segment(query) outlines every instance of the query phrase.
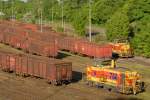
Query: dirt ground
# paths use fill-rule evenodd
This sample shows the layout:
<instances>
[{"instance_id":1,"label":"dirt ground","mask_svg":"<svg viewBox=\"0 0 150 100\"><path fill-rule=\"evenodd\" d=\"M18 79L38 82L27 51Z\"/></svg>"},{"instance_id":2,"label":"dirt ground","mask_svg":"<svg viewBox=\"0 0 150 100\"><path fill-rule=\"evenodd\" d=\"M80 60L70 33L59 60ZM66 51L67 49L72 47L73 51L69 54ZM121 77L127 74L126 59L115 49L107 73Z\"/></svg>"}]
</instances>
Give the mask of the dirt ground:
<instances>
[{"instance_id":1,"label":"dirt ground","mask_svg":"<svg viewBox=\"0 0 150 100\"><path fill-rule=\"evenodd\" d=\"M51 85L46 82L46 80L32 77L23 78L12 73L7 73L0 71L0 100L93 100L142 100L149 100L150 96L150 69L150 64L141 62L135 59L120 59L116 62L118 66L126 67L135 71L138 71L143 76L142 78L146 83L146 91L142 93L140 93L136 95L125 95L113 92L109 92L108 90L100 89L93 87L86 86L84 80L82 80L82 73L84 72L87 65L91 65L93 62L93 60L87 57L82 57L77 55L73 55L69 53L64 53L63 51L63 57L60 57L64 60L73 62L73 74L74 82L68 85L58 86L59 87L53 86ZM0 45L0 49L6 50L10 50L10 47L6 46Z\"/></svg>"}]
</instances>

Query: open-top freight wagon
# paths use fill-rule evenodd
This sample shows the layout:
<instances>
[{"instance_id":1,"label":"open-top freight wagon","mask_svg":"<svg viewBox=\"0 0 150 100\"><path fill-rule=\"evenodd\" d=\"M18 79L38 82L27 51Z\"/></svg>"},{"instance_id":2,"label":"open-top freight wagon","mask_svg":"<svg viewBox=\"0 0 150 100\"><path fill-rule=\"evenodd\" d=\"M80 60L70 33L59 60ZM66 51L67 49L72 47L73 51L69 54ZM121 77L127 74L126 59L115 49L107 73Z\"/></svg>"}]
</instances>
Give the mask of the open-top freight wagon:
<instances>
[{"instance_id":1,"label":"open-top freight wagon","mask_svg":"<svg viewBox=\"0 0 150 100\"><path fill-rule=\"evenodd\" d=\"M112 57L112 47L109 45L104 44L102 45L94 43L92 43L86 40L74 38L75 37L69 37L65 36L67 37L59 36L60 37L56 36L54 37L56 37L55 40L57 44L59 49L62 50L66 50L71 52L72 53L76 53L82 55L83 55L94 58L108 58Z\"/></svg>"},{"instance_id":2,"label":"open-top freight wagon","mask_svg":"<svg viewBox=\"0 0 150 100\"><path fill-rule=\"evenodd\" d=\"M11 22L8 22L5 24L5 21L1 24L5 29L6 30L2 29L1 30L1 34L3 34L2 32L8 30L8 31L10 30L9 34L12 30L16 31L14 32L20 35L12 35L14 36L19 38L20 39L21 37L23 41L26 36L27 40L29 38L35 39L34 40L43 42L47 43L51 42L55 42L55 43L58 47L59 50L65 50L69 51L73 53L77 53L83 55L84 55L95 58L104 58L111 57L112 55L112 47L109 45L101 45L89 42L89 41L82 39L80 39L68 36L64 36L58 33L53 31L45 32L33 31L33 30L29 28L25 28L17 25L17 23L13 22L12 22L14 25L12 28ZM6 25L10 26L6 28ZM42 48L40 45L38 48ZM21 32L18 30L22 29ZM28 42L24 42L23 43L27 44L26 43ZM37 42L36 44L38 45L39 43ZM10 42L8 41L3 41L6 42ZM23 45L23 44L21 45L25 46L27 45ZM24 25L26 26L29 24ZM35 26L33 25L31 25L31 26ZM22 40L21 42L19 43L22 43ZM29 25L30 27L30 23ZM3 39L2 37L1 39ZM31 45L30 47L32 47ZM30 50L32 50L31 48ZM56 54L55 52L54 54ZM7 39L7 36L6 37ZM56 46L55 47L56 49Z\"/></svg>"},{"instance_id":3,"label":"open-top freight wagon","mask_svg":"<svg viewBox=\"0 0 150 100\"><path fill-rule=\"evenodd\" d=\"M12 46L15 48L18 48L30 53L35 54L41 55L44 56L56 57L58 53L58 47L56 43L53 38L49 40L46 38L49 38L43 34L36 32L37 33L33 32L28 32L27 30L16 27L8 26L1 24L0 27L0 42L11 45ZM47 40L46 42L44 39L44 38L47 39ZM40 39L42 38L43 40Z\"/></svg>"},{"instance_id":4,"label":"open-top freight wagon","mask_svg":"<svg viewBox=\"0 0 150 100\"><path fill-rule=\"evenodd\" d=\"M73 53L77 53L83 55L95 58L107 58L112 57L112 49L110 45L104 45L106 44L100 45L101 44L92 43L86 40L74 38L72 37L63 37L59 40L58 41L58 45L59 49L64 50L65 50L69 51Z\"/></svg>"},{"instance_id":5,"label":"open-top freight wagon","mask_svg":"<svg viewBox=\"0 0 150 100\"><path fill-rule=\"evenodd\" d=\"M33 31L34 32L41 31L41 25L32 24L30 23L26 23L19 21L15 20L11 21L7 20L0 20L0 24L10 25L13 26L20 27L24 29ZM52 28L44 25L42 25L43 32L48 31L53 31Z\"/></svg>"},{"instance_id":6,"label":"open-top freight wagon","mask_svg":"<svg viewBox=\"0 0 150 100\"><path fill-rule=\"evenodd\" d=\"M125 94L136 94L140 92L144 91L145 86L143 81L141 81L141 76L138 72L129 70L129 69L121 67L115 67L115 63L113 59L111 65L109 63L105 63L108 61L104 61L100 64L98 64L94 66L88 66L86 70L86 76L87 84L91 86L95 86L103 88L103 87L108 89L110 92L111 90Z\"/></svg>"},{"instance_id":7,"label":"open-top freight wagon","mask_svg":"<svg viewBox=\"0 0 150 100\"><path fill-rule=\"evenodd\" d=\"M30 53L39 55L43 56L52 57L56 57L58 54L58 47L55 42L48 42L40 41L39 39L39 41L35 39L31 38L27 38L30 39L28 41L28 45L29 43L27 50L26 51Z\"/></svg>"},{"instance_id":8,"label":"open-top freight wagon","mask_svg":"<svg viewBox=\"0 0 150 100\"><path fill-rule=\"evenodd\" d=\"M32 76L41 78L45 79L50 83L55 85L62 84L66 84L70 82L71 82L72 78L72 64L71 62L67 62L61 61L57 59L48 58L40 57L35 56L31 55L17 54L8 52L0 51L0 67L3 71L10 72L14 72L18 75L27 76Z\"/></svg>"}]
</instances>

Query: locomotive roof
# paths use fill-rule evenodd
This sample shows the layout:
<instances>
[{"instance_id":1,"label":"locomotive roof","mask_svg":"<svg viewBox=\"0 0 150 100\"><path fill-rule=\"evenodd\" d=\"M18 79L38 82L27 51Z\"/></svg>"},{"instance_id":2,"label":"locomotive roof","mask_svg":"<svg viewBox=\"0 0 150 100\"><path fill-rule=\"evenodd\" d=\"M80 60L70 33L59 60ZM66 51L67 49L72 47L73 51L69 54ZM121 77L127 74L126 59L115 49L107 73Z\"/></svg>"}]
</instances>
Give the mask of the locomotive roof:
<instances>
[{"instance_id":1,"label":"locomotive roof","mask_svg":"<svg viewBox=\"0 0 150 100\"><path fill-rule=\"evenodd\" d=\"M124 71L132 71L128 68L124 67L117 67L115 68L109 68L116 71L126 72Z\"/></svg>"}]
</instances>

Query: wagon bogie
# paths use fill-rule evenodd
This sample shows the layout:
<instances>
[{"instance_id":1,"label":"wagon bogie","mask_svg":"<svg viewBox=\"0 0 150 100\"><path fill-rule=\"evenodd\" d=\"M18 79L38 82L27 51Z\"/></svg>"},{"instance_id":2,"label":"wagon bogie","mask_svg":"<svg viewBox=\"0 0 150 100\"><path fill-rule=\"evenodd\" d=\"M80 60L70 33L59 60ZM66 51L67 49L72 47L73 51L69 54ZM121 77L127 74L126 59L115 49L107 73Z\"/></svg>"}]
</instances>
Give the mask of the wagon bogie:
<instances>
[{"instance_id":1,"label":"wagon bogie","mask_svg":"<svg viewBox=\"0 0 150 100\"><path fill-rule=\"evenodd\" d=\"M7 72L9 72L9 68L2 68L2 71Z\"/></svg>"},{"instance_id":2,"label":"wagon bogie","mask_svg":"<svg viewBox=\"0 0 150 100\"><path fill-rule=\"evenodd\" d=\"M21 76L25 78L31 76L29 74L25 73L21 74Z\"/></svg>"}]
</instances>

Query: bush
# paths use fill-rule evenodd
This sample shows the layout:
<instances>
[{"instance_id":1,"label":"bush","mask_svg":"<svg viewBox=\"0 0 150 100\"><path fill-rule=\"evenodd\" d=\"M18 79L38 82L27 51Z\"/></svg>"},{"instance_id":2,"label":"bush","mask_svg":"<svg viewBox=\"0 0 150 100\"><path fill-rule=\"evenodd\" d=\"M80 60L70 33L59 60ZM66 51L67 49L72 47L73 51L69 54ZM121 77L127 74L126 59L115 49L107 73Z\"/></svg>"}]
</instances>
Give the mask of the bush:
<instances>
[{"instance_id":1,"label":"bush","mask_svg":"<svg viewBox=\"0 0 150 100\"><path fill-rule=\"evenodd\" d=\"M120 38L127 38L129 33L129 19L127 15L128 8L128 4L125 4L123 7L116 12L114 14L111 18L106 24L107 31L107 35L108 39L112 41L112 40Z\"/></svg>"}]
</instances>

